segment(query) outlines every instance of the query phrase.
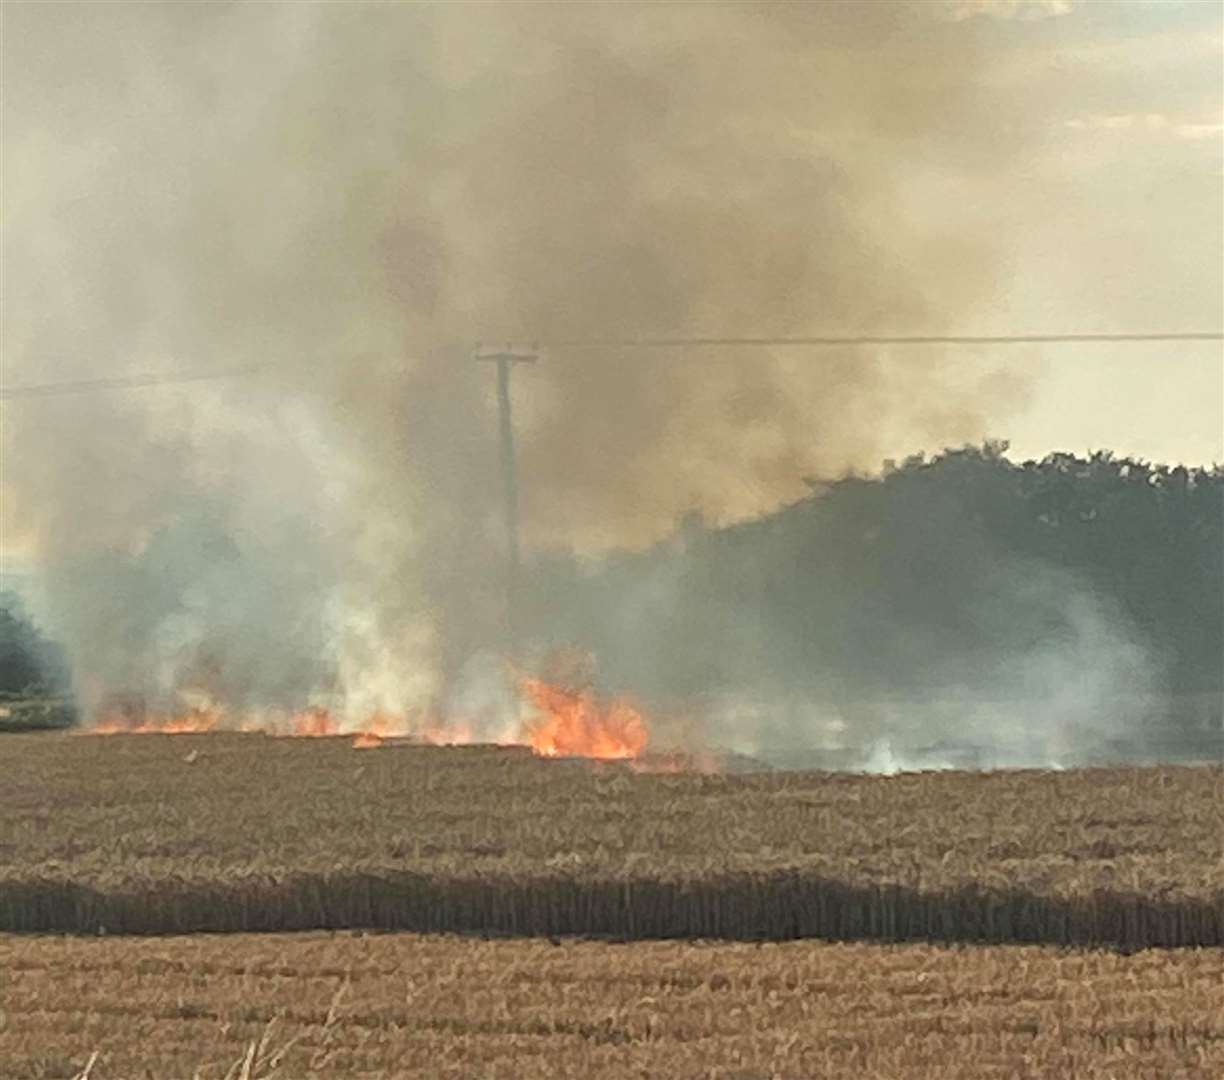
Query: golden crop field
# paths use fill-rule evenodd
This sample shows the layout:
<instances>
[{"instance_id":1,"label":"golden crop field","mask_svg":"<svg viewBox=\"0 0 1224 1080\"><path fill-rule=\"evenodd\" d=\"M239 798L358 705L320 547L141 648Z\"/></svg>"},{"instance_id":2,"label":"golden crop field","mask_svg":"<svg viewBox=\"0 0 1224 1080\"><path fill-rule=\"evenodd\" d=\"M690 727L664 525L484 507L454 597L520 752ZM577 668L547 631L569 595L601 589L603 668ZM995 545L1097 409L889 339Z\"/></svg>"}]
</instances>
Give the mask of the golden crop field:
<instances>
[{"instance_id":1,"label":"golden crop field","mask_svg":"<svg viewBox=\"0 0 1224 1080\"><path fill-rule=\"evenodd\" d=\"M231 735L94 737L48 734L7 737L0 803L0 930L135 933L298 930L347 927L595 936L1017 941L1138 947L1224 944L1224 768L1122 768L1059 772L933 773L878 777L782 772L738 775L638 774L623 766L543 759L513 749L397 747L355 751L348 740Z\"/></svg>"},{"instance_id":2,"label":"golden crop field","mask_svg":"<svg viewBox=\"0 0 1224 1080\"><path fill-rule=\"evenodd\" d=\"M795 942L778 944L647 942L629 944L344 933L101 939L0 936L0 1072L6 1080L50 1080L88 1073L92 1080L286 1079L345 1075L375 1078L722 1078L734 1080L1068 1078L1079 1080L1214 1080L1224 1074L1224 954L1217 950L1153 950L1133 955L1024 946L963 947Z\"/></svg>"}]
</instances>

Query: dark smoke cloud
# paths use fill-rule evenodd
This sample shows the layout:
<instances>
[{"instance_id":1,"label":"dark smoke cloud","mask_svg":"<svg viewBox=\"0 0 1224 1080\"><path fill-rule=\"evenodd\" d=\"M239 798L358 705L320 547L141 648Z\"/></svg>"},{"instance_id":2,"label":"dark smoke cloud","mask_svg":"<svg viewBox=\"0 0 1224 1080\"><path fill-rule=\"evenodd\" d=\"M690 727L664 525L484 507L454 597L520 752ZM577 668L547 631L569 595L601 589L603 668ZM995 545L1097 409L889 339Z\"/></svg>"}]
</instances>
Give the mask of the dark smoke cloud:
<instances>
[{"instance_id":1,"label":"dark smoke cloud","mask_svg":"<svg viewBox=\"0 0 1224 1080\"><path fill-rule=\"evenodd\" d=\"M472 342L656 335L947 331L972 318L997 290L1004 259L988 239L935 229L907 196L911 174L1004 167L1019 141L974 89L984 58L974 23L946 21L935 4L814 5L7 5L4 22L5 381L262 363L272 370L252 380L10 405L6 414L4 486L7 543L32 552L43 572L49 617L69 645L82 687L168 693L195 679L240 702L335 690L361 706L444 695L445 679L497 633L500 511L490 372L467 356ZM526 538L534 546L641 544L662 536L690 508L723 520L754 514L804 492L804 478L872 467L897 443L974 441L1024 385L963 355L954 368L938 353L745 351L683 355L557 349L517 377Z\"/></svg>"}]
</instances>

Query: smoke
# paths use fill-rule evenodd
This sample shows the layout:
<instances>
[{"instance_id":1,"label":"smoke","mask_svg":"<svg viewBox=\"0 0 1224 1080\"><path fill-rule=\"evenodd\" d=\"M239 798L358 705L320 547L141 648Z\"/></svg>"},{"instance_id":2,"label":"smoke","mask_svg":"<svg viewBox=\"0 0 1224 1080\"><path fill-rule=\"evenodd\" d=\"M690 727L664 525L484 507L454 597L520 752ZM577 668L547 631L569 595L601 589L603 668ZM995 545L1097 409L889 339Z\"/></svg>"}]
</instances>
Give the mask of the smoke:
<instances>
[{"instance_id":1,"label":"smoke","mask_svg":"<svg viewBox=\"0 0 1224 1080\"><path fill-rule=\"evenodd\" d=\"M976 656L977 670L929 700L886 701L874 710L846 709L838 715L842 732L853 732L869 750L862 769L887 773L909 769L1038 767L1061 768L1142 756L1147 725L1161 718L1167 697L1157 664L1138 633L1113 603L1064 571L1044 565L1002 563L996 588L978 600L976 615L981 630L1003 618L1010 622L1011 647L992 649ZM802 739L802 731L790 731L791 743Z\"/></svg>"},{"instance_id":2,"label":"smoke","mask_svg":"<svg viewBox=\"0 0 1224 1080\"><path fill-rule=\"evenodd\" d=\"M651 703L657 744L728 751L777 766L852 769L883 773L915 769L1040 767L1055 768L1145 757L1170 703L1162 663L1117 603L1069 570L986 548L981 554L981 574L967 567L957 576L927 567L933 586L955 597L954 610L909 620L871 582L877 571L859 579L845 554L822 554L832 567L774 568L766 573L786 576L800 608L810 604L829 631L794 648L796 633L788 606L758 580L739 592L683 568L684 555L616 575L605 567L595 572L612 578L599 605L601 628L592 628L578 612L571 628L562 604L558 639L602 637L600 654L614 666L612 680L644 689ZM848 597L828 588L828 572L854 581ZM841 649L828 648L828 638L841 638ZM956 629L944 638L944 618ZM713 602L697 590L718 593ZM950 521L949 535L964 523Z\"/></svg>"},{"instance_id":3,"label":"smoke","mask_svg":"<svg viewBox=\"0 0 1224 1080\"><path fill-rule=\"evenodd\" d=\"M1171 697L1175 678L1183 690L1212 677L1212 660L1190 670L1177 664L1193 653L1175 621L1149 615L1177 585L1135 586L1151 579L1143 567L1164 562L1170 535L1203 534L1183 554L1185 581L1216 595L1197 578L1215 557L1209 512L1192 525L1141 478L1129 488L1138 501L1105 523L1130 474L1099 461L1012 464L996 446L949 452L927 463L918 457L876 479L846 479L784 510L732 528L710 530L691 518L674 540L641 553L533 563L525 612L535 641L544 646L579 640L590 644L611 684L630 687L648 703L658 737L689 748L696 740L780 764L863 768L1049 766L1211 750L1193 701ZM1209 601L1181 627L1211 640Z\"/></svg>"},{"instance_id":4,"label":"smoke","mask_svg":"<svg viewBox=\"0 0 1224 1080\"><path fill-rule=\"evenodd\" d=\"M960 234L914 210L911 187L1015 161L1022 142L1006 108L974 91L985 57L976 20L953 21L932 4L811 5L9 5L4 17L5 382L264 364L265 375L228 382L19 402L6 406L3 479L5 544L37 562L49 626L66 643L87 706L119 691L168 699L188 688L246 706L328 700L346 709L423 708L470 696L459 673L501 633L500 509L490 372L468 358L471 343L698 334L938 332L963 325L998 289L1006 258L986 236ZM977 358L952 368L938 351L639 353L557 349L515 375L526 544L589 550L655 541L688 509L722 521L750 516L804 493L804 477L872 467L896 446L977 440L1006 407L1023 400L1025 382Z\"/></svg>"}]
</instances>

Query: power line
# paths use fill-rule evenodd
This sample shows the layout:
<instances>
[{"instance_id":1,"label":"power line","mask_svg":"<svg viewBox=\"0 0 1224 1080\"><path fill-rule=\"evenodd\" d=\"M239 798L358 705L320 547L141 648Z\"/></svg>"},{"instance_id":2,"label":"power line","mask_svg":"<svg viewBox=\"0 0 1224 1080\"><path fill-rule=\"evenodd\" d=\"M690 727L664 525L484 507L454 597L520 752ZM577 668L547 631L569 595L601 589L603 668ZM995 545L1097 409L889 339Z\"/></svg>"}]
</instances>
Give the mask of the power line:
<instances>
[{"instance_id":1,"label":"power line","mask_svg":"<svg viewBox=\"0 0 1224 1080\"><path fill-rule=\"evenodd\" d=\"M691 348L774 348L797 347L813 348L883 346L984 345L1155 342L1203 342L1224 341L1224 332L1193 331L1188 332L1132 333L1082 333L1003 335L814 336L728 337L689 337L560 339L532 342L532 348L582 350L611 349L634 350L661 350ZM0 387L0 400L47 397L80 393L115 391L208 380L239 377L266 370L268 365L256 365L241 368L176 374L166 373L145 373L127 376Z\"/></svg>"},{"instance_id":2,"label":"power line","mask_svg":"<svg viewBox=\"0 0 1224 1080\"><path fill-rule=\"evenodd\" d=\"M1224 332L1183 332L1179 333L1159 333L1039 334L998 336L984 335L878 336L872 335L842 336L664 338L586 339L564 339L534 343L540 347L580 349L617 348L662 349L697 347L816 347L887 345L913 346L926 345L1039 344L1121 342L1224 341Z\"/></svg>"}]
</instances>

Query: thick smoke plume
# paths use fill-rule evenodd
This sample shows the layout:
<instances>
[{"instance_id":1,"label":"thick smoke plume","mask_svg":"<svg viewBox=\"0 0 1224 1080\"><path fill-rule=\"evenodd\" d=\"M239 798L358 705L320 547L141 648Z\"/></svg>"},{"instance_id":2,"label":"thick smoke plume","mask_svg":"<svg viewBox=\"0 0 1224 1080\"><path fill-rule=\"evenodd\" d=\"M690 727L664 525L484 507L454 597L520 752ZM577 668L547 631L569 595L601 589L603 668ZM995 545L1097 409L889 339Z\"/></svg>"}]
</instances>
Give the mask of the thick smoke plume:
<instances>
[{"instance_id":1,"label":"thick smoke plume","mask_svg":"<svg viewBox=\"0 0 1224 1080\"><path fill-rule=\"evenodd\" d=\"M4 16L5 381L11 384L142 371L265 365L258 377L6 405L3 476L5 543L38 565L46 621L67 646L86 708L117 692L165 698L188 692L248 707L330 701L355 714L377 707L432 711L488 695L470 685L502 627L501 526L491 371L469 360L472 343L685 334L944 332L967 325L993 296L1005 265L988 240L925 222L912 185L928 192L939 169L1002 168L1019 149L1008 115L970 90L982 61L977 22L949 20L931 3L802 5L10 5ZM515 376L528 549L639 546L669 533L688 510L726 521L758 513L806 492L804 478L873 467L895 447L975 441L1025 387L969 353L953 369L937 351L635 353L557 348Z\"/></svg>"}]
</instances>

